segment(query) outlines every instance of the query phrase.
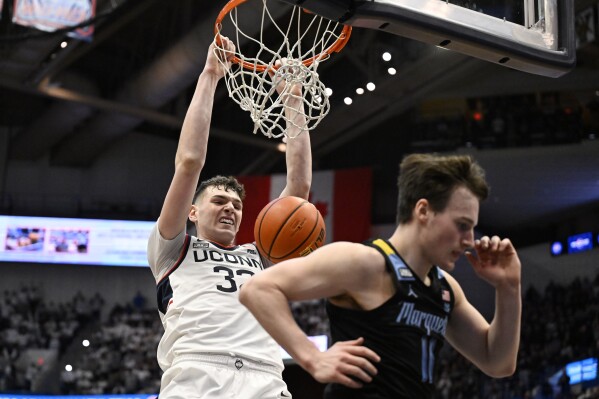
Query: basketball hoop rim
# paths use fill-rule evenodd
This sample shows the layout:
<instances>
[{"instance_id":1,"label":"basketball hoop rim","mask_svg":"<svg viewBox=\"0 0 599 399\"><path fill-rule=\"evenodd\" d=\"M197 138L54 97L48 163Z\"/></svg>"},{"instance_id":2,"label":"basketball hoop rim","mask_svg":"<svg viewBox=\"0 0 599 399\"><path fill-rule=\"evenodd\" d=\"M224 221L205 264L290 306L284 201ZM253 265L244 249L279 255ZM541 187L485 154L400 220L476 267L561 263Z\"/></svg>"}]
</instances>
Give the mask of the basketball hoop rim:
<instances>
[{"instance_id":1,"label":"basketball hoop rim","mask_svg":"<svg viewBox=\"0 0 599 399\"><path fill-rule=\"evenodd\" d=\"M329 47L319 54L304 60L302 60L303 65L309 66L317 60L326 58L334 52L340 52L345 46L349 40L352 31L352 27L348 25L344 25L343 29L340 34L338 39ZM216 44L220 47L222 43L220 34L221 24L223 20L233 9L250 0L230 0L222 9L216 19L214 27L215 39ZM259 65L245 61L234 55L230 58L230 61L239 65L248 70L261 72L265 71L268 67L263 65ZM279 68L279 66L272 66L275 70Z\"/></svg>"}]
</instances>

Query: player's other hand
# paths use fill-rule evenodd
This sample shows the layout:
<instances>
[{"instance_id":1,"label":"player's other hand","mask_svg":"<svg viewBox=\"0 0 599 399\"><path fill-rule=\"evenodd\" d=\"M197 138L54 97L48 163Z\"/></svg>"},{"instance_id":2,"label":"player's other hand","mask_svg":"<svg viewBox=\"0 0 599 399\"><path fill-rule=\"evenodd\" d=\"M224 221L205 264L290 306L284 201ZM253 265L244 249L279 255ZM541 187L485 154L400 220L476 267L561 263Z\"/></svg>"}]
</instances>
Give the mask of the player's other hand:
<instances>
[{"instance_id":1,"label":"player's other hand","mask_svg":"<svg viewBox=\"0 0 599 399\"><path fill-rule=\"evenodd\" d=\"M302 87L300 83L293 81L292 76L299 74L300 65L294 65L300 61L294 61L283 58L280 60L275 61L275 68L267 69L271 80L278 80L276 88L277 92L286 102L293 98L300 99L302 95Z\"/></svg>"},{"instance_id":2,"label":"player's other hand","mask_svg":"<svg viewBox=\"0 0 599 399\"><path fill-rule=\"evenodd\" d=\"M365 339L360 338L349 341L337 342L325 352L321 352L311 363L308 370L316 380L322 383L335 383L342 384L351 388L359 388L372 381L373 376L377 374L377 370L374 364L380 362L380 357L373 351L363 345Z\"/></svg>"},{"instance_id":3,"label":"player's other hand","mask_svg":"<svg viewBox=\"0 0 599 399\"><path fill-rule=\"evenodd\" d=\"M210 45L205 66L204 71L216 75L219 79L222 78L231 66L231 60L235 53L236 48L232 41L224 36L220 36L220 44L215 41Z\"/></svg>"}]
</instances>

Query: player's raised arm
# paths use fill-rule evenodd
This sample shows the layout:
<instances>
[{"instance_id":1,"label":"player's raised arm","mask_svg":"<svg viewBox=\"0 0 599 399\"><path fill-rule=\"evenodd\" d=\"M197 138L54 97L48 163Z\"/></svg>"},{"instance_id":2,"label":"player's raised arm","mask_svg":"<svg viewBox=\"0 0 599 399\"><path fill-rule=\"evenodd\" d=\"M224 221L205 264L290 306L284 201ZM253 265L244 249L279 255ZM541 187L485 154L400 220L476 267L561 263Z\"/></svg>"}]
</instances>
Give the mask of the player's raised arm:
<instances>
[{"instance_id":1,"label":"player's raised arm","mask_svg":"<svg viewBox=\"0 0 599 399\"><path fill-rule=\"evenodd\" d=\"M276 88L280 96L285 108L285 115L287 122L287 128L285 140L286 144L286 167L287 173L286 186L280 196L293 196L308 199L309 195L312 177L312 164L311 147L309 131L300 132L307 124L304 112L304 100L301 85L296 83L292 85L282 81ZM277 61L276 65L280 66L288 61L284 58L281 62ZM275 76L271 72L271 79Z\"/></svg>"},{"instance_id":2,"label":"player's raised arm","mask_svg":"<svg viewBox=\"0 0 599 399\"><path fill-rule=\"evenodd\" d=\"M372 380L372 376L377 372L374 364L380 360L379 356L371 350L362 345L363 339L341 342L334 345L325 352L320 352L306 336L294 320L288 302L345 295L349 292L363 290L370 269L372 250L359 244L340 242L327 245L307 256L283 262L268 269L246 282L241 290L240 301L250 310L265 329L294 359L318 381L340 383L355 389Z\"/></svg>"},{"instance_id":3,"label":"player's raised arm","mask_svg":"<svg viewBox=\"0 0 599 399\"><path fill-rule=\"evenodd\" d=\"M522 309L521 298L521 264L516 252L510 240L496 237L484 237L476 241L475 246L476 255L470 253L466 254L477 275L493 286L496 291L496 304L494 317L490 325L467 300L459 285L453 280L453 285L456 296L456 303L452 318L448 324L447 339L455 348L487 374L496 378L509 376L513 374L516 367L520 336L521 313Z\"/></svg>"},{"instance_id":4,"label":"player's raised arm","mask_svg":"<svg viewBox=\"0 0 599 399\"><path fill-rule=\"evenodd\" d=\"M158 224L159 231L163 238L171 239L178 235L185 227L193 197L200 174L205 162L215 92L218 82L224 75L224 68L217 58L226 59L234 47L228 39L223 38L222 47L230 51L221 51L214 42L209 48L205 66L199 77L194 94L186 114L182 128L175 158L175 172L165 199Z\"/></svg>"}]
</instances>

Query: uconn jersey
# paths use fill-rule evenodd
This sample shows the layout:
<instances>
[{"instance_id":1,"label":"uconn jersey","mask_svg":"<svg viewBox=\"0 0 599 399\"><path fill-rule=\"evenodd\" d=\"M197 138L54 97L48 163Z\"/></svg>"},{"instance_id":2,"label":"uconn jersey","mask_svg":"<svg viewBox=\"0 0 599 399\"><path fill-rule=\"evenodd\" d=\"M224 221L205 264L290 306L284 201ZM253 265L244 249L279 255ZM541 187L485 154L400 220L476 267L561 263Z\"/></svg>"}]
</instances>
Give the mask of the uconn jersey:
<instances>
[{"instance_id":1,"label":"uconn jersey","mask_svg":"<svg viewBox=\"0 0 599 399\"><path fill-rule=\"evenodd\" d=\"M387 301L377 308L369 311L355 310L339 307L327 302L327 311L330 321L331 334L333 342L348 340L364 337L365 341L364 345L375 351L381 358L381 362L376 365L378 372L371 383L365 384L363 388L356 390L335 384L328 386L325 395L325 399L415 399L431 398L434 391L434 373L438 354L443 344L447 325L454 303L453 292L442 271L436 266L429 272L430 286L426 286L412 271L387 240L378 239L364 243L379 250L385 258L386 266L395 283L396 293Z\"/></svg>"},{"instance_id":2,"label":"uconn jersey","mask_svg":"<svg viewBox=\"0 0 599 399\"><path fill-rule=\"evenodd\" d=\"M157 283L157 297L160 316L165 331L159 344L157 356L160 367L165 371L178 356L210 353L244 357L260 362L265 362L282 369L280 348L259 324L251 314L238 300L239 288L251 276L263 270L261 257L253 244L226 247L182 233L172 240L162 239L156 224L151 233L148 245L148 260Z\"/></svg>"}]
</instances>

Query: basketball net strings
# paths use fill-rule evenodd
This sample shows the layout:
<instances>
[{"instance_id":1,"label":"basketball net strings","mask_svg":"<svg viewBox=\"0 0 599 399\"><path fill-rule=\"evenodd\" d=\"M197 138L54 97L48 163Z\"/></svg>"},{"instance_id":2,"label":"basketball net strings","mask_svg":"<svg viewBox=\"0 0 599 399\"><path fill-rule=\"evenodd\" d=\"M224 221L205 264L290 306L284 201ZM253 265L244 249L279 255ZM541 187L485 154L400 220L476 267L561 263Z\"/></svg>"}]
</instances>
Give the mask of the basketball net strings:
<instances>
[{"instance_id":1,"label":"basketball net strings","mask_svg":"<svg viewBox=\"0 0 599 399\"><path fill-rule=\"evenodd\" d=\"M241 64L232 64L227 70L225 81L229 95L244 111L248 111L254 124L254 135L259 131L269 138L279 138L283 136L294 138L303 132L313 130L329 111L330 106L325 86L320 80L316 70L320 62L329 57L324 51L339 38L342 28L340 24L316 15L312 14L307 27L302 32L301 23L302 10L294 5L287 28L283 30L275 20L267 6L267 0L262 0L263 4L261 22L258 39L247 33L238 25L237 6L229 14L229 18L235 29L235 38L228 37L234 41L236 48L234 54L241 62L266 67L264 71L254 69L245 69ZM283 38L279 48L271 49L265 44L264 37L266 17ZM246 46L249 41L259 47L255 57L244 56L240 50L242 45ZM302 52L302 44L311 30L315 32L312 44L308 43L308 49ZM303 96L299 98L290 91L295 84L300 84ZM268 71L274 71L275 62L287 58L286 63L276 70L271 78ZM323 54L310 65L306 67L301 61ZM280 84L284 85L280 95L275 88ZM298 39L291 44L290 37L294 33Z\"/></svg>"}]
</instances>

